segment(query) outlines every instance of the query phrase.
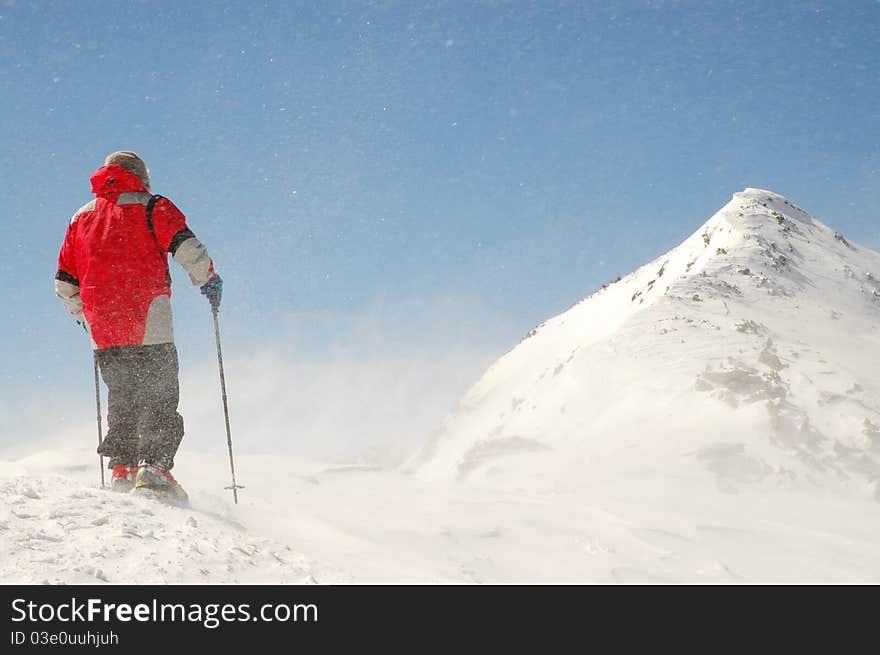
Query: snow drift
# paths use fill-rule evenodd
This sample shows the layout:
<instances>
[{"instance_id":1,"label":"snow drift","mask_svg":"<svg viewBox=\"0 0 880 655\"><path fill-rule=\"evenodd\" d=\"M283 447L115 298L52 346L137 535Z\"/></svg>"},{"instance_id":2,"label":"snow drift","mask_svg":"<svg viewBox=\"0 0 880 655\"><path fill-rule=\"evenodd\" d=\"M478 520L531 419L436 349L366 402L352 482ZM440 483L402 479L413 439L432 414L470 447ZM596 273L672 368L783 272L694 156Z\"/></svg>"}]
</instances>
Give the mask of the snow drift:
<instances>
[{"instance_id":1,"label":"snow drift","mask_svg":"<svg viewBox=\"0 0 880 655\"><path fill-rule=\"evenodd\" d=\"M251 533L230 504L216 494L198 493L192 508L173 507L152 499L110 492L98 485L98 457L86 451L44 453L13 463L0 463L0 544L4 556L0 562L0 583L55 584L99 583L124 584L252 582L257 583L314 583L312 565L303 555L278 540Z\"/></svg>"}]
</instances>

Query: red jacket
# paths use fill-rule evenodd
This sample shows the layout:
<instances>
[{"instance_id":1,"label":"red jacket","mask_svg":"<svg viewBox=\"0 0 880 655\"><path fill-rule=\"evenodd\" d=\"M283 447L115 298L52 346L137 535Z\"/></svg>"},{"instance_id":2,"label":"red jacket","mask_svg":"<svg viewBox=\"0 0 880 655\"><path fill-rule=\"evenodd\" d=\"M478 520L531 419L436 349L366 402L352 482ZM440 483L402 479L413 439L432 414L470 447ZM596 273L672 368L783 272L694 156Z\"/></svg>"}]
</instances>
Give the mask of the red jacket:
<instances>
[{"instance_id":1,"label":"red jacket","mask_svg":"<svg viewBox=\"0 0 880 655\"><path fill-rule=\"evenodd\" d=\"M204 285L213 274L213 264L205 248L187 227L185 217L170 200L162 198L155 202L152 213L153 232L148 223L146 207L152 196L136 175L117 165L109 165L98 169L91 177L92 191L98 197L80 209L71 219L59 256L55 285L56 293L74 317L86 323L96 348L173 342L170 299L171 289L167 260L168 253L187 270L194 285Z\"/></svg>"}]
</instances>

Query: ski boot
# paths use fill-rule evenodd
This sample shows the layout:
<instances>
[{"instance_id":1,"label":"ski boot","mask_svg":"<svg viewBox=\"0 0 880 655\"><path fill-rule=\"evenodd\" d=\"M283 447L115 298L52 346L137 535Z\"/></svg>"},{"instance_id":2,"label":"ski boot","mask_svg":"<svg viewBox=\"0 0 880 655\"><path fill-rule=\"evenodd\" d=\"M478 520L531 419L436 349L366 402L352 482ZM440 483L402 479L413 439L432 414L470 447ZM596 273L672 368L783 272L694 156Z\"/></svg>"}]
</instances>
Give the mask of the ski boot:
<instances>
[{"instance_id":1,"label":"ski boot","mask_svg":"<svg viewBox=\"0 0 880 655\"><path fill-rule=\"evenodd\" d=\"M138 470L138 466L120 465L114 465L112 468L110 484L111 491L122 493L129 493L135 486L135 478Z\"/></svg>"},{"instance_id":2,"label":"ski boot","mask_svg":"<svg viewBox=\"0 0 880 655\"><path fill-rule=\"evenodd\" d=\"M138 467L132 494L151 496L172 504L185 505L188 501L188 495L167 469L154 465L145 463Z\"/></svg>"}]
</instances>

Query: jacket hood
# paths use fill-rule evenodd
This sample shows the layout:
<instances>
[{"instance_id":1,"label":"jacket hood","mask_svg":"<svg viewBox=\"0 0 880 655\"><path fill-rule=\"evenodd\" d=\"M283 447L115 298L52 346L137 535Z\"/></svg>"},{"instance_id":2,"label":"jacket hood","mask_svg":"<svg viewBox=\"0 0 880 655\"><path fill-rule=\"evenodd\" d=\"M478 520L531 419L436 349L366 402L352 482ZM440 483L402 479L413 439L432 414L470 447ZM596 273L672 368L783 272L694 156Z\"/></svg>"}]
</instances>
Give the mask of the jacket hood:
<instances>
[{"instance_id":1,"label":"jacket hood","mask_svg":"<svg viewBox=\"0 0 880 655\"><path fill-rule=\"evenodd\" d=\"M113 201L117 200L120 194L131 192L146 192L146 189L138 176L119 165L111 164L97 169L90 177L92 191L96 196Z\"/></svg>"}]
</instances>

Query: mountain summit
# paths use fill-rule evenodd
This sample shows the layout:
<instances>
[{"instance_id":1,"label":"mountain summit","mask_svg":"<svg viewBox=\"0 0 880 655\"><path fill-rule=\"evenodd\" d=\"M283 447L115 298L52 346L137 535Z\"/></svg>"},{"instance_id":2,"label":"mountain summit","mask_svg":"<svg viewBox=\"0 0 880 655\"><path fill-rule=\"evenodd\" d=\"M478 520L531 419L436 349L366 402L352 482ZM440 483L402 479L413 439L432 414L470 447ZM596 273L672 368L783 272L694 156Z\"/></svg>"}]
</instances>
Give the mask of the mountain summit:
<instances>
[{"instance_id":1,"label":"mountain summit","mask_svg":"<svg viewBox=\"0 0 880 655\"><path fill-rule=\"evenodd\" d=\"M606 471L621 469L681 476L710 476L722 490L734 492L745 485L850 485L862 493L876 494L880 466L880 253L854 244L777 193L749 187L738 194L682 244L629 275L610 284L529 332L521 343L496 362L472 388L422 456L417 469L428 477L490 476L509 468L538 471L555 456L576 471L590 461Z\"/></svg>"}]
</instances>

